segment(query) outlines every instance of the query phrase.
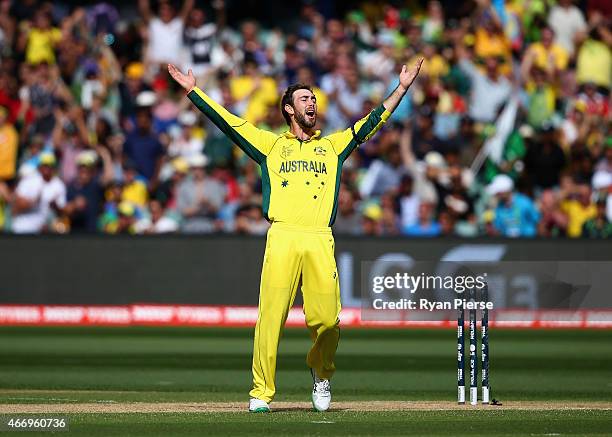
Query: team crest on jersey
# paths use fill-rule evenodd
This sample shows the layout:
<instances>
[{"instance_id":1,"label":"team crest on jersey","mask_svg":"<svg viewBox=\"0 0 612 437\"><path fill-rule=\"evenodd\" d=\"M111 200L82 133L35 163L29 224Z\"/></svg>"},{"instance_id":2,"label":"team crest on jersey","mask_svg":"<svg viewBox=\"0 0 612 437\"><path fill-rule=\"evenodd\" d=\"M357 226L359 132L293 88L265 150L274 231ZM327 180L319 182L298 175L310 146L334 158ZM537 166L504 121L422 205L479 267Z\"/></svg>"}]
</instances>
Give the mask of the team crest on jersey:
<instances>
[{"instance_id":1,"label":"team crest on jersey","mask_svg":"<svg viewBox=\"0 0 612 437\"><path fill-rule=\"evenodd\" d=\"M282 148L280 153L282 158L287 159L292 154L293 150L294 149L290 146L292 145L285 144Z\"/></svg>"},{"instance_id":2,"label":"team crest on jersey","mask_svg":"<svg viewBox=\"0 0 612 437\"><path fill-rule=\"evenodd\" d=\"M324 156L326 155L326 151L323 147L319 146L316 146L314 149L315 154L317 155Z\"/></svg>"}]
</instances>

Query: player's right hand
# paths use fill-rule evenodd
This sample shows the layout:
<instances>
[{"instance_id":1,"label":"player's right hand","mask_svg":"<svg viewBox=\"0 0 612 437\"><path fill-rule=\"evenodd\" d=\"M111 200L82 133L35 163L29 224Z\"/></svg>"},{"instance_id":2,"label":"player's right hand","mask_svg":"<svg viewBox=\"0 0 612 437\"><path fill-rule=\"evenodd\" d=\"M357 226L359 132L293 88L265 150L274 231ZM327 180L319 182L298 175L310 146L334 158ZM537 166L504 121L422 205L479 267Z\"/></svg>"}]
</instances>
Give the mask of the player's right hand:
<instances>
[{"instance_id":1,"label":"player's right hand","mask_svg":"<svg viewBox=\"0 0 612 437\"><path fill-rule=\"evenodd\" d=\"M189 69L187 75L183 74L177 67L172 64L168 64L168 70L173 79L178 83L189 93L196 85L196 80L191 69Z\"/></svg>"}]
</instances>

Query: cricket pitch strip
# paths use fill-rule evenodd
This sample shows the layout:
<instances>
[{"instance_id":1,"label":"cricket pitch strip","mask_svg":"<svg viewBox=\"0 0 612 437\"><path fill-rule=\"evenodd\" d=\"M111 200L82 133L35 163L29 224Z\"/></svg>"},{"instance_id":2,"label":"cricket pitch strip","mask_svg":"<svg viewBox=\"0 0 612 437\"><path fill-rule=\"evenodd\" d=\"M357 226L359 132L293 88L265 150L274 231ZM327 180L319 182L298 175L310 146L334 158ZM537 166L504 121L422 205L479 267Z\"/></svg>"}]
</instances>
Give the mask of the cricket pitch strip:
<instances>
[{"instance_id":1,"label":"cricket pitch strip","mask_svg":"<svg viewBox=\"0 0 612 437\"><path fill-rule=\"evenodd\" d=\"M69 413L206 413L231 412L242 413L247 411L248 402L164 402L157 403L146 402L107 402L65 403L22 403L0 404L0 414L46 414ZM333 403L330 412L388 411L437 411L456 410L463 411L475 409L486 410L612 410L612 402L566 401L511 401L505 402L501 405L458 405L452 402L438 401L340 401ZM310 402L286 402L282 401L271 403L272 412L283 412L313 410Z\"/></svg>"}]
</instances>

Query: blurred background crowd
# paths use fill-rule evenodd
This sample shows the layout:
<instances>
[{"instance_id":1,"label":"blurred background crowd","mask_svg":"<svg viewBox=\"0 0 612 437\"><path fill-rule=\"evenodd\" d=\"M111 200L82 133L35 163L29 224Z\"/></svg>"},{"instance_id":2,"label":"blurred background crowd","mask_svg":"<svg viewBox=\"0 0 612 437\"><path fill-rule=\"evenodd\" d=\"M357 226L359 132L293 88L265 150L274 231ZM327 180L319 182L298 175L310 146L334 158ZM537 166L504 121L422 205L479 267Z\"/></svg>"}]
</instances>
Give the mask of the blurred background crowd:
<instances>
[{"instance_id":1,"label":"blurred background crowd","mask_svg":"<svg viewBox=\"0 0 612 437\"><path fill-rule=\"evenodd\" d=\"M199 87L229 110L259 126L279 133L287 129L278 106L283 90L294 81L312 85L318 100L319 126L324 134L345 128L379 104L395 87L400 66L422 56L426 59L421 74L383 130L351 155L343 170L335 233L359 235L557 237L612 238L612 138L610 107L612 64L612 4L609 0L343 1L159 1L82 3L0 0L0 230L16 233L231 233L264 234L269 226L261 214L261 181L258 167L193 107L167 73L167 62L195 71Z\"/></svg>"}]
</instances>

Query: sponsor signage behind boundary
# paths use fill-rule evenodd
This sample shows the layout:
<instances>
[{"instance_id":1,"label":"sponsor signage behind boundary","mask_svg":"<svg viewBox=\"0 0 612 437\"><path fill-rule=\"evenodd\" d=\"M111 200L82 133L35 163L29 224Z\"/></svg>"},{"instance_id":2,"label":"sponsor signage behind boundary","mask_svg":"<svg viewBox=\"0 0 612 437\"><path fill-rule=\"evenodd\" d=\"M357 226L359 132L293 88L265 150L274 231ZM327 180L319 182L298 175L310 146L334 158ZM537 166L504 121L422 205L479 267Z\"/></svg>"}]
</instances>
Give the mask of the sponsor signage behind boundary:
<instances>
[{"instance_id":1,"label":"sponsor signage behind boundary","mask_svg":"<svg viewBox=\"0 0 612 437\"><path fill-rule=\"evenodd\" d=\"M20 305L0 305L0 325L91 326L147 326L188 326L197 327L216 326L239 327L254 327L257 317L257 306L200 306L144 304L122 306ZM558 312L514 310L510 315L505 309L490 313L489 326L513 328L541 328L608 329L612 328L612 310L576 310L560 318ZM411 327L434 328L456 328L456 320L422 320L413 313L404 313L402 318L398 317L388 321L363 319L361 310L357 308L343 308L340 317L342 327L383 327L392 328ZM301 308L294 307L290 311L286 325L292 327L305 327L304 316Z\"/></svg>"}]
</instances>

